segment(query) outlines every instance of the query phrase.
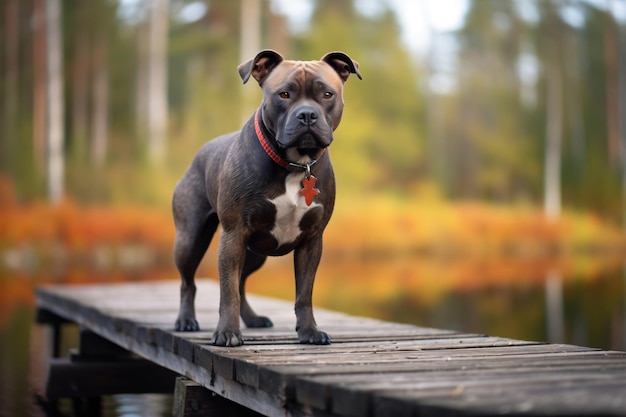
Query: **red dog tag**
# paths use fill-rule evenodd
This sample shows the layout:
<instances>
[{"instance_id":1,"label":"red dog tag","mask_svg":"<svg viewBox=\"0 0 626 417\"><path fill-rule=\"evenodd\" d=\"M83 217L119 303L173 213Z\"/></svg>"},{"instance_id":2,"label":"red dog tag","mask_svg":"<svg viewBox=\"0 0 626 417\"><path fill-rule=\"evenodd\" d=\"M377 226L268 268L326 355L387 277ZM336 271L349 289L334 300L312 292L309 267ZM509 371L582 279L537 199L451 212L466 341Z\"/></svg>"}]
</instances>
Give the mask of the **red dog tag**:
<instances>
[{"instance_id":1,"label":"red dog tag","mask_svg":"<svg viewBox=\"0 0 626 417\"><path fill-rule=\"evenodd\" d=\"M316 178L311 174L309 178L305 176L302 181L303 188L300 191L300 195L304 196L307 206L310 206L313 202L314 197L321 193L319 190L315 188Z\"/></svg>"}]
</instances>

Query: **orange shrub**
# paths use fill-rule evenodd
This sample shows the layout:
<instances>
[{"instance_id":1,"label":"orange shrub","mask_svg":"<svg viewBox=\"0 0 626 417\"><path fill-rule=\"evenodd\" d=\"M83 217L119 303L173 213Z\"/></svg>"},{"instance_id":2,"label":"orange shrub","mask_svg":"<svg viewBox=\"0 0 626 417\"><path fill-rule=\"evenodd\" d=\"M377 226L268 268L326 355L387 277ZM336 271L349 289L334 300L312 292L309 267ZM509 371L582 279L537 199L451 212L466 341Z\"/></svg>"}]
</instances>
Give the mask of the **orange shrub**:
<instances>
[{"instance_id":1,"label":"orange shrub","mask_svg":"<svg viewBox=\"0 0 626 417\"><path fill-rule=\"evenodd\" d=\"M399 201L386 197L366 196L357 201L342 201L337 206L332 220L325 234L325 250L327 254L359 254L363 256L398 254L419 254L461 257L513 257L534 258L579 253L583 251L623 251L626 246L626 238L622 230L601 221L590 214L565 212L558 221L547 221L540 209L530 207L498 206L475 202L452 203L440 201L423 201L416 198ZM168 211L144 207L82 206L69 198L55 205L38 202L27 204L17 204L10 182L0 179L0 250L28 245L40 247L59 245L69 251L86 252L103 245L113 246L126 244L143 245L162 250L171 250L175 235L172 217Z\"/></svg>"}]
</instances>

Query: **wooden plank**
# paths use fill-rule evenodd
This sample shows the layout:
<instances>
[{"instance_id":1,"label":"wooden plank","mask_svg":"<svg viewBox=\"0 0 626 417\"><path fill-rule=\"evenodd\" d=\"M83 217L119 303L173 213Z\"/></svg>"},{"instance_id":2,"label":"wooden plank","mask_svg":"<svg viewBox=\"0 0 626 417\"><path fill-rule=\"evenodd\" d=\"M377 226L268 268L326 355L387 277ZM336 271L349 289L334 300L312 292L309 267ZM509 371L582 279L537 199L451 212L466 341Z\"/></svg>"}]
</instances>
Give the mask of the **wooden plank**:
<instances>
[{"instance_id":1,"label":"wooden plank","mask_svg":"<svg viewBox=\"0 0 626 417\"><path fill-rule=\"evenodd\" d=\"M284 416L286 404L283 399L258 390L254 390L235 381L226 379L194 364L193 358L179 356L178 353L190 342L183 337L189 334L178 334L171 332L175 341L174 345L161 346L155 343L162 338L163 329L152 329L153 337L146 338L150 333L137 330L143 327L126 318L113 315L111 316L98 310L99 305L109 298L126 298L130 304L137 305L139 301L134 297L130 296L123 285L114 285L110 287L104 286L88 286L83 293L80 287L57 286L52 288L38 290L37 295L39 305L61 316L70 318L79 324L139 355L147 358L180 374L187 375L197 382L226 398L230 399L266 415ZM177 300L175 287L169 283L158 283L157 287L167 286L173 295L169 302L175 305ZM297 404L288 406L295 412L299 409ZM137 284L130 286L134 292L143 288L133 288ZM212 286L215 291L214 284L207 283L203 286Z\"/></svg>"},{"instance_id":2,"label":"wooden plank","mask_svg":"<svg viewBox=\"0 0 626 417\"><path fill-rule=\"evenodd\" d=\"M188 377L219 395L270 416L339 416L428 415L476 413L585 414L624 415L624 402L613 398L626 398L626 354L570 345L557 345L462 333L354 317L318 309L315 314L319 325L330 334L335 343L329 346L299 345L294 329L293 304L261 297L250 297L252 305L261 313L270 312L276 327L269 329L243 329L246 345L235 348L223 348L210 345L213 328L217 322L219 289L216 283L200 280L198 284L198 315L203 331L195 333L177 333L172 330L178 304L178 282L101 285L78 287L59 286L38 291L38 305L61 317L70 319L128 350ZM579 393L572 399L572 392Z\"/></svg>"},{"instance_id":3,"label":"wooden plank","mask_svg":"<svg viewBox=\"0 0 626 417\"><path fill-rule=\"evenodd\" d=\"M172 417L261 417L262 415L240 405L224 399L195 382L183 377L179 377L176 381L174 396Z\"/></svg>"},{"instance_id":4,"label":"wooden plank","mask_svg":"<svg viewBox=\"0 0 626 417\"><path fill-rule=\"evenodd\" d=\"M378 371L380 364L393 364L404 366L413 358L419 356L412 352L408 354L392 344L377 344L374 349L370 345L347 348L340 346L327 350L318 348L314 350L307 349L284 351L263 352L255 351L251 354L244 351L229 352L220 356L225 360L229 361L228 366L234 367L234 372L238 381L256 387L266 385L260 378L262 368L270 368L275 365L284 367L285 363L291 366L303 364L308 367L314 363L318 369L322 367L328 370L336 371L338 367L343 368L350 365L360 365L368 368L367 372ZM424 341L420 345L420 350L428 348L433 349L458 349L460 344L467 346L491 347L500 345L511 346L512 341L505 339L481 337L450 340ZM291 376L291 372L280 372L284 376ZM411 347L412 349L417 341L413 341ZM302 367L297 371L302 373ZM275 377L272 383L276 383Z\"/></svg>"},{"instance_id":5,"label":"wooden plank","mask_svg":"<svg viewBox=\"0 0 626 417\"><path fill-rule=\"evenodd\" d=\"M422 411L421 407L425 403L444 405L451 408L466 409L472 404L482 407L485 411L491 407L494 413L502 412L497 407L514 404L521 398L527 402L549 392L553 402L559 404L567 398L557 398L554 394L554 387L577 387L581 389L599 386L623 389L623 381L624 367L609 374L591 374L585 370L567 370L569 375L538 372L526 372L514 373L511 369L497 374L480 372L473 374L450 372L445 375L426 375L421 379L410 377L401 378L371 374L369 382L345 380L341 381L341 386L331 386L320 384L308 386L301 392L298 384L296 398L302 402L323 409L330 409L335 413L341 415L366 415L370 408L376 409L383 403L386 413L390 413L390 399L395 399L398 410L393 411L392 415L410 415ZM576 410L567 403L568 414L576 414ZM405 414L399 410L407 410Z\"/></svg>"},{"instance_id":6,"label":"wooden plank","mask_svg":"<svg viewBox=\"0 0 626 417\"><path fill-rule=\"evenodd\" d=\"M478 355L500 356L504 350L509 355L521 355L525 352L555 352L560 353L567 349L574 351L594 351L590 349L567 346L543 345L529 345L525 342L513 343L507 339L478 337L470 343L464 338L466 349L457 349L459 341L437 343L432 345L441 349L427 354L422 345L419 349L415 349L417 341L403 347L401 343L377 344L354 344L342 351L343 346L328 350L317 348L285 349L277 348L270 351L255 349L251 351L237 350L225 353L222 360L228 362L228 366L236 369L230 373L236 374L239 381L254 386L279 386L290 382L295 375L336 374L362 372L383 372L393 370L418 370L430 366L441 367L450 362L454 356L474 358ZM507 346L499 349L492 347L497 345ZM531 349L521 351L526 345ZM447 351L450 347L453 351Z\"/></svg>"},{"instance_id":7,"label":"wooden plank","mask_svg":"<svg viewBox=\"0 0 626 417\"><path fill-rule=\"evenodd\" d=\"M337 414L353 415L347 410L348 406L355 415L364 415L366 409L386 391L398 393L406 390L408 394L403 398L405 403L418 397L410 396L416 392L427 392L426 397L438 397L434 391L448 393L457 392L458 388L484 384L493 393L495 388L511 385L510 381L515 382L515 390L519 390L519 385L527 380L532 384L547 380L553 383L563 380L567 383L579 380L583 382L607 379L617 381L626 374L623 352L607 353L589 350L582 354L576 353L578 361L572 361L573 356L565 356L561 353L553 354L549 357L541 355L542 360L533 362L532 356L511 355L504 359L499 355L492 359L466 357L455 361L448 358L433 362L431 358L406 364L403 370L399 365L390 369L388 364L381 368L373 364L360 368L358 373L353 369L348 374L345 367L336 370L331 373L321 373L317 376L310 375L320 369L309 370L309 376L296 378L296 399L313 407L324 409L329 408ZM360 406L364 410L356 411Z\"/></svg>"},{"instance_id":8,"label":"wooden plank","mask_svg":"<svg viewBox=\"0 0 626 417\"><path fill-rule=\"evenodd\" d=\"M316 363L272 366L260 370L259 386L271 386L275 384L284 383L291 376L290 382L296 376L305 375L309 377L334 375L339 377L352 374L380 374L398 372L441 372L451 369L483 369L496 368L500 369L515 368L522 366L536 368L580 365L587 367L609 367L623 364L624 356L620 353L616 356L618 360L613 362L607 359L603 352L592 352L585 354L576 353L568 354L557 352L538 355L531 355L525 356L517 354L505 356L488 357L478 361L471 357L462 357L456 358L431 356L407 361L377 361L335 364L331 365Z\"/></svg>"},{"instance_id":9,"label":"wooden plank","mask_svg":"<svg viewBox=\"0 0 626 417\"><path fill-rule=\"evenodd\" d=\"M475 387L458 386L446 393L427 390L390 390L372 397L370 407L373 416L396 415L400 416L417 415L436 415L444 409L450 414L461 415L466 413L482 415L511 414L540 415L624 415L626 404L624 395L615 395L615 392L623 392L623 382L603 383L580 383L576 381L558 382L548 380L546 381L534 381L524 385L518 383Z\"/></svg>"}]
</instances>

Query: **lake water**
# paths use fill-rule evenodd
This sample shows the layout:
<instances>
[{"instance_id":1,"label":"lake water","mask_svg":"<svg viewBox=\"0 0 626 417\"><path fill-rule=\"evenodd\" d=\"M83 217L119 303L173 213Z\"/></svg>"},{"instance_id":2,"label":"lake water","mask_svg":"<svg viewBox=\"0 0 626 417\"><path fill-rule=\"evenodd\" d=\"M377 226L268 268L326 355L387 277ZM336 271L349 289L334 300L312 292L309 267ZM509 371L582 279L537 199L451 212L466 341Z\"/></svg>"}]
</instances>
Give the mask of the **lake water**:
<instances>
[{"instance_id":1,"label":"lake water","mask_svg":"<svg viewBox=\"0 0 626 417\"><path fill-rule=\"evenodd\" d=\"M552 260L529 262L510 260L474 260L415 258L384 256L363 256L356 258L331 258L323 262L317 277L314 305L355 314L421 325L521 339L570 343L608 349L626 350L626 276L620 256L600 259ZM55 271L52 277L42 278L43 271L36 274L0 271L0 417L46 416L35 397L43 391L48 358L51 350L49 328L35 324L33 287L42 282L88 282L94 278L99 281L139 280L173 278L176 273L158 268L158 273L153 270L103 272L84 269L77 271ZM171 395L117 395L103 399L104 415L108 417L171 416ZM249 283L250 292L293 300L294 285L291 276L291 256L272 260ZM65 330L63 352L76 345L76 329L69 327ZM202 276L216 276L215 262L208 261L201 269ZM62 415L71 415L69 402L61 402Z\"/></svg>"}]
</instances>

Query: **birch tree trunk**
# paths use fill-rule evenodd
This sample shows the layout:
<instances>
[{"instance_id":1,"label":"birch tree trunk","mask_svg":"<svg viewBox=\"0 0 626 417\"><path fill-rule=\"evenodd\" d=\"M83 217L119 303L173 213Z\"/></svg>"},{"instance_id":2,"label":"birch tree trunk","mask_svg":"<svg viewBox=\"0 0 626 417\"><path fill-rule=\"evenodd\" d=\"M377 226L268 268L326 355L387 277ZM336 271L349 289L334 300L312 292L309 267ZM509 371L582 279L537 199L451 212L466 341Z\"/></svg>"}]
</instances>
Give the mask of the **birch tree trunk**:
<instances>
[{"instance_id":1,"label":"birch tree trunk","mask_svg":"<svg viewBox=\"0 0 626 417\"><path fill-rule=\"evenodd\" d=\"M106 160L108 146L109 84L108 49L107 33L101 26L97 31L93 53L93 93L91 143L91 159L97 168L101 168Z\"/></svg>"},{"instance_id":2,"label":"birch tree trunk","mask_svg":"<svg viewBox=\"0 0 626 417\"><path fill-rule=\"evenodd\" d=\"M149 5L149 49L147 98L147 113L149 149L149 153L151 161L160 161L164 155L168 113L167 106L167 59L168 19L169 0L153 0Z\"/></svg>"},{"instance_id":3,"label":"birch tree trunk","mask_svg":"<svg viewBox=\"0 0 626 417\"><path fill-rule=\"evenodd\" d=\"M240 31L240 57L239 61L243 62L254 57L260 51L261 28L261 2L257 0L241 0ZM251 88L242 88L242 102L240 119L242 124L249 118L256 105L254 100L256 91Z\"/></svg>"},{"instance_id":4,"label":"birch tree trunk","mask_svg":"<svg viewBox=\"0 0 626 417\"><path fill-rule=\"evenodd\" d=\"M561 211L561 160L563 105L563 96L561 75L557 59L551 59L548 64L547 73L547 96L546 129L546 146L544 180L544 210L547 218L551 220L557 219L560 215ZM557 51L556 45L554 45L553 52Z\"/></svg>"},{"instance_id":5,"label":"birch tree trunk","mask_svg":"<svg viewBox=\"0 0 626 417\"><path fill-rule=\"evenodd\" d=\"M558 16L557 5L549 2L541 3L544 20L544 28L541 33L544 37L543 58L546 75L546 135L544 167L544 212L547 220L557 220L561 213L561 167L564 105L563 100L563 84L561 64L561 48L563 44L562 23Z\"/></svg>"},{"instance_id":6,"label":"birch tree trunk","mask_svg":"<svg viewBox=\"0 0 626 417\"><path fill-rule=\"evenodd\" d=\"M54 203L58 202L64 193L64 154L63 150L64 134L64 112L62 63L61 20L61 9L60 0L47 0L46 7L47 58L46 63L47 75L46 79L47 89L47 126L46 131L47 153L47 191L49 200Z\"/></svg>"},{"instance_id":7,"label":"birch tree trunk","mask_svg":"<svg viewBox=\"0 0 626 417\"><path fill-rule=\"evenodd\" d=\"M7 0L5 7L5 75L4 79L5 85L4 92L3 137L0 143L0 168L6 168L11 162L9 156L16 142L17 126L18 90L18 52L19 40L18 36L19 32L19 5L18 0Z\"/></svg>"},{"instance_id":8,"label":"birch tree trunk","mask_svg":"<svg viewBox=\"0 0 626 417\"><path fill-rule=\"evenodd\" d=\"M444 192L449 191L449 183L448 179L450 175L446 169L446 164L448 157L446 153L443 130L445 120L443 106L443 100L433 87L436 70L434 63L438 60L439 45L440 41L432 20L429 3L425 2L421 4L422 18L419 24L423 24L427 28L430 41L430 45L427 52L427 58L424 62L423 68L424 78L427 83L425 87L427 107L426 108L426 131L427 163L428 171L430 175Z\"/></svg>"}]
</instances>

